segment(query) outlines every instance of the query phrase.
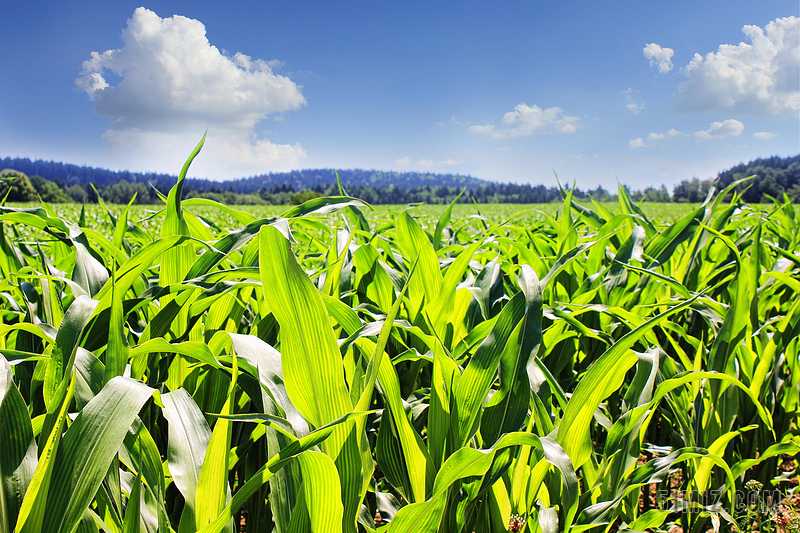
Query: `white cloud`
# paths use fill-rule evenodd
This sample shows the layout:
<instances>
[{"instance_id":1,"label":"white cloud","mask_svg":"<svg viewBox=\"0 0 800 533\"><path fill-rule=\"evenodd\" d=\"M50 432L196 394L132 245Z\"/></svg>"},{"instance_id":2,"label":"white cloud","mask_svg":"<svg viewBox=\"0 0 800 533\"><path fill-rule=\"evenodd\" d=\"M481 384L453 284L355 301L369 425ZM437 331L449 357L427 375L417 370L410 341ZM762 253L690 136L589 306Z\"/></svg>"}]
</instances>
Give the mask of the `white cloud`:
<instances>
[{"instance_id":1,"label":"white cloud","mask_svg":"<svg viewBox=\"0 0 800 533\"><path fill-rule=\"evenodd\" d=\"M713 122L708 130L700 131L693 134L694 138L699 142L715 139L740 135L744 129L744 125L738 120L730 119L723 122ZM663 133L649 133L646 138L638 138L630 140L628 145L632 148L646 148L654 146L657 143L666 139L676 137L685 137L689 135L674 128L673 128Z\"/></svg>"},{"instance_id":2,"label":"white cloud","mask_svg":"<svg viewBox=\"0 0 800 533\"><path fill-rule=\"evenodd\" d=\"M273 143L267 139L257 139L254 134L230 131L222 135L214 135L209 131L208 137L201 153L191 168L200 168L198 175L221 179L250 175L270 170L286 170L299 167L306 157L306 152L299 143L293 145ZM144 131L111 128L102 136L109 142L114 156L122 168L143 171L152 171L155 167L176 174L200 137L196 132L185 133Z\"/></svg>"},{"instance_id":3,"label":"white cloud","mask_svg":"<svg viewBox=\"0 0 800 533\"><path fill-rule=\"evenodd\" d=\"M753 134L753 138L766 140L770 139L776 135L776 134L768 132L756 132Z\"/></svg>"},{"instance_id":4,"label":"white cloud","mask_svg":"<svg viewBox=\"0 0 800 533\"><path fill-rule=\"evenodd\" d=\"M411 161L411 157L409 156L405 156L407 157L400 158L395 161L396 166L406 166L410 165Z\"/></svg>"},{"instance_id":5,"label":"white cloud","mask_svg":"<svg viewBox=\"0 0 800 533\"><path fill-rule=\"evenodd\" d=\"M674 68L671 60L674 54L674 50L670 48L663 48L659 45L655 43L648 43L643 50L644 55L650 62L650 66L657 66L660 73L665 74L669 72Z\"/></svg>"},{"instance_id":6,"label":"white cloud","mask_svg":"<svg viewBox=\"0 0 800 533\"><path fill-rule=\"evenodd\" d=\"M633 94L634 92L632 88L629 88L621 93L625 98L625 104L627 108L635 114L639 114L645 107L643 103L637 103L633 98Z\"/></svg>"},{"instance_id":7,"label":"white cloud","mask_svg":"<svg viewBox=\"0 0 800 533\"><path fill-rule=\"evenodd\" d=\"M741 29L751 42L737 45L721 44L717 51L708 53L704 58L698 53L682 71L690 79L680 86L681 97L675 108L678 112L724 111L747 115L796 117L800 107L800 19L796 17L785 17L771 22L763 29L758 26L746 25Z\"/></svg>"},{"instance_id":8,"label":"white cloud","mask_svg":"<svg viewBox=\"0 0 800 533\"><path fill-rule=\"evenodd\" d=\"M744 129L743 123L737 120L731 119L722 122L713 122L708 130L700 131L694 133L695 139L699 142L715 139L740 135Z\"/></svg>"},{"instance_id":9,"label":"white cloud","mask_svg":"<svg viewBox=\"0 0 800 533\"><path fill-rule=\"evenodd\" d=\"M496 138L504 138L498 133L494 132L496 126L490 125L473 125L468 128L468 131L474 134L484 136Z\"/></svg>"},{"instance_id":10,"label":"white cloud","mask_svg":"<svg viewBox=\"0 0 800 533\"><path fill-rule=\"evenodd\" d=\"M272 71L282 64L276 60L268 62L239 53L230 56L208 42L202 22L177 15L162 19L155 13L140 6L134 13L122 33L123 48L92 53L76 82L95 103L95 112L113 119L104 137L111 143L112 150L134 154L149 164L174 173L188 154L185 148L188 139L189 150L205 129L209 128L209 138L196 165L211 177L226 177L296 166L305 158L305 152L299 144L276 144L255 134L256 124L271 114L297 109L306 103L299 86L288 78ZM103 77L108 70L122 79L113 86Z\"/></svg>"},{"instance_id":11,"label":"white cloud","mask_svg":"<svg viewBox=\"0 0 800 533\"><path fill-rule=\"evenodd\" d=\"M421 167L426 168L441 166L454 166L459 164L459 162L452 159L450 159L439 161L429 160L426 159L418 161L417 165Z\"/></svg>"},{"instance_id":12,"label":"white cloud","mask_svg":"<svg viewBox=\"0 0 800 533\"><path fill-rule=\"evenodd\" d=\"M648 136L648 141L653 142L658 140L662 140L666 138L685 135L684 133L679 131L673 128L663 133L650 133Z\"/></svg>"},{"instance_id":13,"label":"white cloud","mask_svg":"<svg viewBox=\"0 0 800 533\"><path fill-rule=\"evenodd\" d=\"M645 142L644 144L643 138L638 138L634 139L629 142L629 146L632 148L641 148L646 147Z\"/></svg>"},{"instance_id":14,"label":"white cloud","mask_svg":"<svg viewBox=\"0 0 800 533\"><path fill-rule=\"evenodd\" d=\"M633 148L641 148L653 146L655 142L668 138L680 136L684 136L687 134L673 128L663 133L649 133L647 137L647 142L651 144L646 144L643 138L634 139L629 142L629 146Z\"/></svg>"},{"instance_id":15,"label":"white cloud","mask_svg":"<svg viewBox=\"0 0 800 533\"><path fill-rule=\"evenodd\" d=\"M582 122L579 117L571 116L563 116L563 109L556 107L542 109L535 105L531 107L522 102L513 109L515 110L505 114L499 125L475 125L468 128L471 133L496 139L503 139L530 135L537 131L571 133L582 127Z\"/></svg>"},{"instance_id":16,"label":"white cloud","mask_svg":"<svg viewBox=\"0 0 800 533\"><path fill-rule=\"evenodd\" d=\"M635 114L639 114L644 108L644 104L639 104L635 101L631 101L626 103L626 107Z\"/></svg>"}]
</instances>

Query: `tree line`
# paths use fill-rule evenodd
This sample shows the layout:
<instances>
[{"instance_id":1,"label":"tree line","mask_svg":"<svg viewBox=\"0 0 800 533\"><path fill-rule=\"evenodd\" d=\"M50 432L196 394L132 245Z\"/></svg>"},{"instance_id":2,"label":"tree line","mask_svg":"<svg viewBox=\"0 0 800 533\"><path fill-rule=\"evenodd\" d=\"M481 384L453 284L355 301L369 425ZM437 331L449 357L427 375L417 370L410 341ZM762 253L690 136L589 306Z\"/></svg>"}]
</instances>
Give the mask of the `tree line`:
<instances>
[{"instance_id":1,"label":"tree line","mask_svg":"<svg viewBox=\"0 0 800 533\"><path fill-rule=\"evenodd\" d=\"M487 182L474 189L444 185L426 185L404 188L394 185L360 185L348 186L346 190L348 195L362 199L371 204L403 204L410 203L447 204L458 198L459 203L548 203L561 201L561 195L558 188L526 184L507 184ZM155 204L160 202L159 195L164 195L169 188L138 182L130 183L126 179L112 185L101 186L74 184L68 185L57 179L52 181L37 175L29 177L17 170L5 169L0 174L0 199L5 198L10 202L35 202L40 200L49 203L97 203L99 198L108 203L125 204L132 200L136 204ZM245 194L235 192L228 184L219 183L206 190L191 189L188 185L184 185L184 198L207 198L229 205L281 205L298 204L312 198L339 194L338 184L318 185L298 189L292 184L280 184ZM670 202L670 195L663 185L660 189L651 188L630 192L635 201ZM599 186L595 190L583 191L576 187L572 193L576 198L584 199L590 196L599 201L616 201L617 196Z\"/></svg>"},{"instance_id":2,"label":"tree line","mask_svg":"<svg viewBox=\"0 0 800 533\"><path fill-rule=\"evenodd\" d=\"M357 171L363 174L353 183L344 180L349 195L360 198L372 204L401 204L412 203L447 204L458 198L459 203L548 203L561 201L561 193L557 187L538 185L489 182L470 177L447 175L442 178L449 184L428 183L428 175L411 173L398 183L383 184L371 180L376 171ZM84 183L74 177L67 181L59 177L49 179L37 174L29 176L18 169L9 168L0 172L0 198L11 202L84 203L97 203L99 198L108 203L121 204L133 201L138 204L155 204L160 202L159 195L166 193L175 181L173 176L153 174L153 181L141 181L146 174L132 174L134 182L123 178L111 183L105 181ZM339 194L335 171L295 171L295 179L254 188L256 177L226 182L212 182L208 180L187 180L184 186L185 198L199 197L208 198L229 205L283 205L300 203L314 197ZM774 157L755 160L718 173L718 187L724 187L744 177L756 176L737 187L746 202L762 202L785 195L793 202L800 202L800 155L786 158ZM682 181L669 192L663 184L660 188L648 187L640 191L624 187L635 202L701 202L712 185L712 180L693 178ZM591 198L601 202L617 200L617 195L600 187L584 191L576 187L572 194L579 199ZM315 184L302 185L309 174L314 174ZM410 185L415 180L421 180L422 184ZM0 169L3 163L14 160L0 160ZM250 188L242 186L248 179Z\"/></svg>"}]
</instances>

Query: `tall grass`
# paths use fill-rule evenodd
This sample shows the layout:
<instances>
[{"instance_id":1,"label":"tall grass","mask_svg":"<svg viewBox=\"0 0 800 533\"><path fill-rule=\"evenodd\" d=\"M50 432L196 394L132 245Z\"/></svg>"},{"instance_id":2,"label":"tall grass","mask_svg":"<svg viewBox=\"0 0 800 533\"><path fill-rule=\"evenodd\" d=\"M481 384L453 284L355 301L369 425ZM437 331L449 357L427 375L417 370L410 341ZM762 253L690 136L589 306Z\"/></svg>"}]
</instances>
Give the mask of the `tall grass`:
<instances>
[{"instance_id":1,"label":"tall grass","mask_svg":"<svg viewBox=\"0 0 800 533\"><path fill-rule=\"evenodd\" d=\"M315 199L266 219L207 200L181 201L182 180L197 148L160 211L143 224L129 212L82 213L76 225L47 207L0 208L0 531L35 532L231 531L245 523L247 531L364 531L417 532L646 530L679 524L685 532L753 527L736 508L748 480L789 493L797 476L800 304L799 227L792 205L777 203L768 210L750 208L727 188L667 225L651 219L620 190L619 206L578 205L567 190L558 213L543 212L538 218L462 216L452 206L424 227L409 209L374 219L365 203L346 196ZM674 497L655 502L662 488Z\"/></svg>"}]
</instances>

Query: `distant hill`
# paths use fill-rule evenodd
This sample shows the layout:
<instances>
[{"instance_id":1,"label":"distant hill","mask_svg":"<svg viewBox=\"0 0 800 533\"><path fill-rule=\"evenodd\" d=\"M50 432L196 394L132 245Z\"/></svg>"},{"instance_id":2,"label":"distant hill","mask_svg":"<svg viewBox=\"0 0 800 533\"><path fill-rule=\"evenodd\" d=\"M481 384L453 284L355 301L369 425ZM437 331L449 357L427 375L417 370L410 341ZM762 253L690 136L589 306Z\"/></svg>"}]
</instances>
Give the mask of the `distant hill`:
<instances>
[{"instance_id":1,"label":"distant hill","mask_svg":"<svg viewBox=\"0 0 800 533\"><path fill-rule=\"evenodd\" d=\"M159 203L158 191L165 194L177 179L175 175L119 171L23 158L0 158L0 170L9 174L0 180L0 201L6 192L14 189L8 201L35 201L39 198L48 203L70 202L96 203L99 196L109 203L126 203L136 196L136 203L148 204ZM561 200L561 194L557 187L531 184L499 183L462 175L349 169L337 171L348 193L372 204L449 203L458 197L458 202L497 203L547 203ZM298 203L316 196L338 194L335 169L313 169L267 174L221 182L204 179L187 179L184 188L184 198L203 197L227 204L279 204ZM721 188L744 177L757 176L737 187L746 202L769 202L771 198L783 199L785 193L792 202L800 203L800 155L788 157L773 156L739 164L717 175ZM680 181L670 193L664 185L637 190L626 188L634 201L661 202L702 202L713 181L693 178ZM599 201L615 201L618 195L599 186L584 192L576 188L572 194L579 199L589 196ZM15 172L19 174L14 185L8 182Z\"/></svg>"},{"instance_id":2,"label":"distant hill","mask_svg":"<svg viewBox=\"0 0 800 533\"><path fill-rule=\"evenodd\" d=\"M187 179L185 184L188 189L198 191L230 191L240 194L251 194L265 188L270 189L280 186L287 186L297 190L319 186L325 187L336 183L336 171L345 186L392 186L404 189L427 186L442 186L475 189L490 182L469 176L418 172L391 172L355 169L340 170L330 169L311 169L272 173L224 181L216 181L205 179ZM160 190L166 190L177 181L177 176L157 173L140 173L125 171L114 171L100 168L24 158L0 158L0 169L13 169L30 176L38 175L52 181L58 181L66 186L75 185L87 186L91 183L98 187L106 187L124 181L131 183L151 183Z\"/></svg>"}]
</instances>

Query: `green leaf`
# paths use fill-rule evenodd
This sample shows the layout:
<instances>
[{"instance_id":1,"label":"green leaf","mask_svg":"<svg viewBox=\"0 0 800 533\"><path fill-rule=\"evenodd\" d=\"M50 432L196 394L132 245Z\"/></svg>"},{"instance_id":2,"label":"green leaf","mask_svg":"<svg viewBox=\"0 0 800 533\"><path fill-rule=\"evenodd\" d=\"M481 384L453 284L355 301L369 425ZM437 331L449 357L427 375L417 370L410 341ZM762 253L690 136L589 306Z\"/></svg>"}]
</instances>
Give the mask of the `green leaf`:
<instances>
[{"instance_id":1,"label":"green leaf","mask_svg":"<svg viewBox=\"0 0 800 533\"><path fill-rule=\"evenodd\" d=\"M165 470L158 447L152 436L140 418L136 418L126 436L120 451L120 456L131 471L137 473L144 484L143 489L144 505L142 509L143 521L149 531L158 528L158 533L169 533L169 519L165 502ZM113 460L110 471L117 467Z\"/></svg>"},{"instance_id":2,"label":"green leaf","mask_svg":"<svg viewBox=\"0 0 800 533\"><path fill-rule=\"evenodd\" d=\"M282 218L291 218L302 217L314 214L321 215L331 213L349 206L358 207L364 206L370 207L365 201L354 198L346 197L320 197L309 200L300 205L291 208L281 215Z\"/></svg>"},{"instance_id":3,"label":"green leaf","mask_svg":"<svg viewBox=\"0 0 800 533\"><path fill-rule=\"evenodd\" d=\"M85 290L89 295L93 296L97 294L105 284L109 278L109 274L104 265L92 256L86 245L75 238L73 241L76 253L75 266L72 276L72 280ZM82 240L85 242L85 236L81 233Z\"/></svg>"},{"instance_id":4,"label":"green leaf","mask_svg":"<svg viewBox=\"0 0 800 533\"><path fill-rule=\"evenodd\" d=\"M457 287L468 268L470 262L483 243L482 239L478 240L459 254L446 270L439 289L434 299L426 304L424 311L439 336L444 338L446 330L446 326L450 319L455 306L455 299Z\"/></svg>"},{"instance_id":5,"label":"green leaf","mask_svg":"<svg viewBox=\"0 0 800 533\"><path fill-rule=\"evenodd\" d=\"M201 528L210 523L224 509L225 505L230 498L230 488L228 484L229 465L228 460L228 451L231 447L232 427L231 421L225 418L219 418L216 423L207 447L197 483L195 503L195 511L196 527ZM233 357L232 379L228 392L228 398L222 409L221 414L226 415L232 414L238 371L237 357Z\"/></svg>"},{"instance_id":6,"label":"green leaf","mask_svg":"<svg viewBox=\"0 0 800 533\"><path fill-rule=\"evenodd\" d=\"M202 413L190 395L182 388L161 396L164 406L163 413L169 425L168 453L167 462L174 483L183 496L186 503L185 520L189 521L189 528L196 531L195 518L196 502L195 498L202 465L212 433Z\"/></svg>"},{"instance_id":7,"label":"green leaf","mask_svg":"<svg viewBox=\"0 0 800 533\"><path fill-rule=\"evenodd\" d=\"M653 258L653 262L658 265L664 264L670 258L681 243L692 238L696 232L700 225L700 218L705 210L705 205L703 205L683 217L669 227L666 231L659 233L656 237L649 241L644 250L644 254L649 257Z\"/></svg>"},{"instance_id":8,"label":"green leaf","mask_svg":"<svg viewBox=\"0 0 800 533\"><path fill-rule=\"evenodd\" d=\"M262 395L262 403L268 403L264 396L268 396L270 400L275 402L282 412L296 434L302 436L309 432L308 423L300 414L294 405L290 400L286 391L281 363L281 354L273 347L259 338L251 335L228 333L237 356L246 361L258 369L259 380L264 391Z\"/></svg>"},{"instance_id":9,"label":"green leaf","mask_svg":"<svg viewBox=\"0 0 800 533\"><path fill-rule=\"evenodd\" d=\"M132 358L143 354L156 353L174 353L183 355L190 358L195 359L212 367L221 369L222 365L204 342L188 341L176 343L170 343L162 338L155 338L129 349L129 357Z\"/></svg>"},{"instance_id":10,"label":"green leaf","mask_svg":"<svg viewBox=\"0 0 800 533\"><path fill-rule=\"evenodd\" d=\"M507 345L501 356L499 373L500 386L487 404L481 424L481 433L485 444L492 444L503 434L519 430L527 416L530 399L530 390L527 374L527 368L531 359L538 352L542 339L542 296L543 288L534 271L529 265L522 265L519 283L525 295L527 305L523 319L517 328L517 333Z\"/></svg>"},{"instance_id":11,"label":"green leaf","mask_svg":"<svg viewBox=\"0 0 800 533\"><path fill-rule=\"evenodd\" d=\"M98 302L85 296L79 296L69 307L59 328L55 345L47 369L44 392L46 402L50 401L66 376L71 376L73 363L79 340L96 307Z\"/></svg>"},{"instance_id":12,"label":"green leaf","mask_svg":"<svg viewBox=\"0 0 800 533\"><path fill-rule=\"evenodd\" d=\"M314 426L319 427L352 411L353 405L344 380L344 368L332 326L320 293L297 262L287 239L275 227L265 226L260 229L260 243L259 260L264 298L280 326L282 363L287 393L299 412ZM343 425L334 431L332 437L323 444L322 448L336 463L341 476L342 498L345 508L343 527L345 531L353 530L373 467L372 459L363 434L356 425Z\"/></svg>"},{"instance_id":13,"label":"green leaf","mask_svg":"<svg viewBox=\"0 0 800 533\"><path fill-rule=\"evenodd\" d=\"M227 234L213 245L213 249L199 256L186 274L185 279L192 280L208 273L226 257L245 246L253 237L257 235L261 227L267 225L277 226L288 238L288 225L286 219L276 218L267 218L252 221L243 228Z\"/></svg>"},{"instance_id":14,"label":"green leaf","mask_svg":"<svg viewBox=\"0 0 800 533\"><path fill-rule=\"evenodd\" d=\"M192 235L181 205L182 190L185 177L189 167L202 148L205 138L205 134L184 165L176 183L170 190L167 200L166 211L161 229L161 238ZM183 280L195 259L194 245L190 242L186 242L175 246L164 251L161 258L161 265L159 269L159 282L161 286L165 287ZM190 373L189 364L181 355L173 360L167 385L171 389L175 389L184 384ZM176 337L184 333L189 326L188 309L194 300L190 297L181 308L170 326L170 332ZM190 335L190 340L198 341L202 338L199 329L193 329ZM161 298L161 305L166 306L176 297L169 295Z\"/></svg>"},{"instance_id":15,"label":"green leaf","mask_svg":"<svg viewBox=\"0 0 800 533\"><path fill-rule=\"evenodd\" d=\"M759 425L752 424L737 430L726 433L715 440L708 448L709 453L721 457L725 455L726 448L730 441L746 432L758 429ZM700 461L700 464L696 471L692 481L697 490L704 492L708 487L711 473L714 463L711 458L705 458Z\"/></svg>"},{"instance_id":16,"label":"green leaf","mask_svg":"<svg viewBox=\"0 0 800 533\"><path fill-rule=\"evenodd\" d=\"M112 379L95 398L85 406L61 440L56 455L52 474L59 483L50 483L43 525L45 531L69 533L75 527L90 504L127 432L144 403L154 394L154 390L139 382L119 376Z\"/></svg>"},{"instance_id":17,"label":"green leaf","mask_svg":"<svg viewBox=\"0 0 800 533\"><path fill-rule=\"evenodd\" d=\"M141 475L137 475L134 481L126 509L123 525L123 533L139 533L144 529L142 526L142 515L141 508L143 495L142 492L142 486Z\"/></svg>"},{"instance_id":18,"label":"green leaf","mask_svg":"<svg viewBox=\"0 0 800 533\"><path fill-rule=\"evenodd\" d=\"M620 388L627 372L637 361L635 354L629 350L642 336L662 321L686 308L699 297L699 295L672 306L666 311L648 320L625 335L604 352L591 366L578 384L567 406L559 428L557 440L564 448L577 469L589 459L592 452L592 445L590 435L590 424L601 401Z\"/></svg>"},{"instance_id":19,"label":"green leaf","mask_svg":"<svg viewBox=\"0 0 800 533\"><path fill-rule=\"evenodd\" d=\"M314 533L336 533L340 531L343 517L343 507L339 495L341 491L338 472L334 463L327 455L311 451L307 451L298 455L296 459L303 473L303 483L304 499L297 505L304 505L308 513L311 529Z\"/></svg>"},{"instance_id":20,"label":"green leaf","mask_svg":"<svg viewBox=\"0 0 800 533\"><path fill-rule=\"evenodd\" d=\"M37 463L37 447L29 413L23 398L13 381L12 368L4 357L0 356L0 451L0 523L0 532L7 533L14 531L25 494L33 478Z\"/></svg>"},{"instance_id":21,"label":"green leaf","mask_svg":"<svg viewBox=\"0 0 800 533\"><path fill-rule=\"evenodd\" d=\"M110 319L108 337L108 344L105 357L105 380L106 382L116 376L123 375L129 356L129 350L127 337L125 329L124 314L124 309L121 296L115 286L112 286L112 303L110 311Z\"/></svg>"},{"instance_id":22,"label":"green leaf","mask_svg":"<svg viewBox=\"0 0 800 533\"><path fill-rule=\"evenodd\" d=\"M267 483L272 476L290 462L299 454L325 441L340 424L347 424L360 417L365 416L371 412L354 412L346 415L324 426L293 442L269 459L265 465L250 477L233 496L228 504L219 516L212 522L197 532L200 533L218 533L249 498L262 486Z\"/></svg>"},{"instance_id":23,"label":"green leaf","mask_svg":"<svg viewBox=\"0 0 800 533\"><path fill-rule=\"evenodd\" d=\"M319 427L349 412L353 408L346 388L341 357L326 310L318 291L297 262L286 238L275 228L265 226L260 229L260 266L265 300L281 327L281 352L286 389L292 402L304 417L315 426ZM342 445L344 434L328 444L334 457L339 454L336 445Z\"/></svg>"},{"instance_id":24,"label":"green leaf","mask_svg":"<svg viewBox=\"0 0 800 533\"><path fill-rule=\"evenodd\" d=\"M64 398L59 406L58 415L49 434L43 434L46 439L45 444L41 449L39 460L20 509L16 530L20 533L39 533L43 531L42 526L44 520L49 495L49 491L55 465L58 445L62 437L62 429L67 417L67 411L75 390L75 381L73 373L73 379L67 380L69 384L65 391Z\"/></svg>"},{"instance_id":25,"label":"green leaf","mask_svg":"<svg viewBox=\"0 0 800 533\"><path fill-rule=\"evenodd\" d=\"M480 410L486 400L490 387L497 375L501 356L508 343L514 329L523 317L526 309L526 297L521 291L505 305L490 333L478 348L466 367L456 387L454 409L457 416L451 417L451 429L456 440L453 444L457 448L464 446L474 433L476 420Z\"/></svg>"},{"instance_id":26,"label":"green leaf","mask_svg":"<svg viewBox=\"0 0 800 533\"><path fill-rule=\"evenodd\" d=\"M393 463L403 463L391 465L396 469L405 471L402 476L408 480L410 492L405 496L413 502L424 500L434 481L435 473L431 459L422 439L409 421L401 395L400 384L395 368L385 351L392 327L400 308L405 293L415 272L413 266L406 285L401 291L382 326L373 355L369 362L366 377L366 384L355 409L361 411L366 410L371 403L376 374L379 381L385 401L392 419L392 427L397 433L402 455L402 460L392 454Z\"/></svg>"},{"instance_id":27,"label":"green leaf","mask_svg":"<svg viewBox=\"0 0 800 533\"><path fill-rule=\"evenodd\" d=\"M410 265L416 264L420 274L414 278L410 285L410 298L414 313L421 308L423 302L433 302L439 292L442 282L442 276L437 255L428 236L416 220L411 217L406 210L397 217L397 246Z\"/></svg>"},{"instance_id":28,"label":"green leaf","mask_svg":"<svg viewBox=\"0 0 800 533\"><path fill-rule=\"evenodd\" d=\"M444 211L437 222L434 234L433 243L434 250L439 250L441 247L441 241L443 230L450 222L453 207L466 190L465 187L453 200Z\"/></svg>"},{"instance_id":29,"label":"green leaf","mask_svg":"<svg viewBox=\"0 0 800 533\"><path fill-rule=\"evenodd\" d=\"M511 446L533 446L542 452L547 460L561 472L563 492L562 507L570 517L575 512L578 494L578 481L573 468L565 452L553 440L546 437L541 438L529 433L511 433L502 437L490 450L478 450L470 448L462 448L449 457L438 473L431 497L426 502L411 504L401 508L395 516L389 529L389 533L426 533L438 530L447 502L447 496L452 485L459 480L475 476L484 476L492 465L496 452ZM566 529L572 520L567 518Z\"/></svg>"}]
</instances>

